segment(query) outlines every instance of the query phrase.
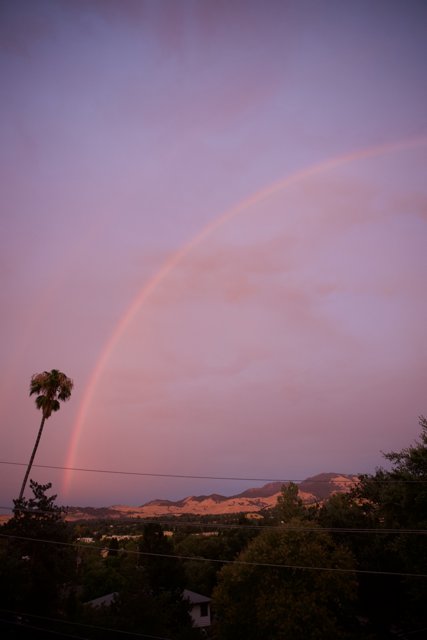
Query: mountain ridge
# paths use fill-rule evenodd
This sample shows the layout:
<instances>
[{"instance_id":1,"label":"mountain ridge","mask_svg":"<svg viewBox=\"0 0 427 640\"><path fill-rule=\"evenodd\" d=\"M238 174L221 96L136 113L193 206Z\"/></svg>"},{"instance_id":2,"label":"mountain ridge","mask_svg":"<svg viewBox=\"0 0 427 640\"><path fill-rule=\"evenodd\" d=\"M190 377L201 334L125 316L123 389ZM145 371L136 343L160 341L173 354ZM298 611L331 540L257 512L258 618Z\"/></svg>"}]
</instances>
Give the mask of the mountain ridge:
<instances>
[{"instance_id":1,"label":"mountain ridge","mask_svg":"<svg viewBox=\"0 0 427 640\"><path fill-rule=\"evenodd\" d=\"M139 506L119 505L98 508L90 507L68 507L66 520L79 520L135 518L188 515L214 515L240 513L255 514L262 510L274 507L280 494L282 486L290 483L276 481L268 483L260 487L254 487L229 497L215 493L207 495L191 496L175 501L163 499L155 499ZM298 492L299 496L305 504L321 503L332 494L348 492L358 481L358 475L341 474L332 472L318 474L307 478L298 484Z\"/></svg>"}]
</instances>

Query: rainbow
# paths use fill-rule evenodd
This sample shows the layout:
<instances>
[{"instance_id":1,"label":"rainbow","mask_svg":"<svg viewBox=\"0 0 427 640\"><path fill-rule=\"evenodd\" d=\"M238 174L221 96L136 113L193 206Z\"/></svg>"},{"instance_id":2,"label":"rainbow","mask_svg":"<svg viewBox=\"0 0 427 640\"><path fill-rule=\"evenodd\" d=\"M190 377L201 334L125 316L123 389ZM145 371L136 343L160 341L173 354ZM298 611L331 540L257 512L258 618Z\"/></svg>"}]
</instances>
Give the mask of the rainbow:
<instances>
[{"instance_id":1,"label":"rainbow","mask_svg":"<svg viewBox=\"0 0 427 640\"><path fill-rule=\"evenodd\" d=\"M114 349L129 325L140 309L148 300L157 287L188 254L220 227L246 211L252 206L266 200L272 195L293 185L303 180L314 177L353 162L404 150L425 146L427 142L427 137L408 138L380 145L367 147L353 152L331 158L297 171L256 192L216 217L203 228L182 247L168 257L159 270L149 281L144 284L129 306L124 312L101 351L98 359L92 371L79 407L66 457L63 485L64 493L68 490L78 447L88 411L100 377Z\"/></svg>"}]
</instances>

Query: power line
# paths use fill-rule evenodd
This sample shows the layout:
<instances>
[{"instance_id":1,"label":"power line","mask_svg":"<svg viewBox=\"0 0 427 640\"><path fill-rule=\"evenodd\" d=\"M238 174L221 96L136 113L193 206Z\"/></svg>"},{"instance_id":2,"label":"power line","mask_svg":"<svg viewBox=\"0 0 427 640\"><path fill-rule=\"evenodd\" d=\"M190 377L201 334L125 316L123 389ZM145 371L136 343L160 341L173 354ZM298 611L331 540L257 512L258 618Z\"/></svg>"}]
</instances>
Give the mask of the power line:
<instances>
[{"instance_id":1,"label":"power line","mask_svg":"<svg viewBox=\"0 0 427 640\"><path fill-rule=\"evenodd\" d=\"M16 621L1 619L0 617L0 623L5 624L8 626L14 626L20 629L27 629L33 631L41 631L48 634L63 638L72 638L76 640L87 640L83 636L79 636L61 631L56 631L42 627L35 626L22 621Z\"/></svg>"},{"instance_id":2,"label":"power line","mask_svg":"<svg viewBox=\"0 0 427 640\"><path fill-rule=\"evenodd\" d=\"M33 618L37 620L62 624L78 627L115 633L141 638L146 638L152 640L170 640L172 639L161 636L157 636L143 633L105 627L55 618L29 613L20 612L4 609L0 609L0 613L18 616L25 618ZM14 622L6 620L1 620L10 624L15 624L19 626L25 626L36 630L45 631L49 631L42 627L35 627L27 625L25 622L19 621ZM61 631L52 631L54 630L48 632L75 638L80 638L81 636L70 635Z\"/></svg>"},{"instance_id":3,"label":"power line","mask_svg":"<svg viewBox=\"0 0 427 640\"><path fill-rule=\"evenodd\" d=\"M140 524L158 524L167 527L190 527L231 530L241 530L246 529L260 531L267 529L272 530L279 529L283 529L283 524L252 524L242 524L207 522L177 521L163 520L151 517L152 518L141 518ZM301 532L355 533L388 534L414 534L423 535L427 534L427 529L376 528L328 527L319 526L315 527L292 527L286 526L286 531ZM44 514L51 515L53 511L34 509L36 510L19 508L19 512L34 515ZM135 518L124 518L126 524L135 524ZM173 517L181 517L182 513L168 513L167 515ZM12 508L0 505L0 509L7 510Z\"/></svg>"},{"instance_id":4,"label":"power line","mask_svg":"<svg viewBox=\"0 0 427 640\"><path fill-rule=\"evenodd\" d=\"M427 627L424 627L424 628L408 631L400 632L403 633L403 634L404 639L407 636L416 634L417 635L419 634L427 631Z\"/></svg>"},{"instance_id":5,"label":"power line","mask_svg":"<svg viewBox=\"0 0 427 640\"><path fill-rule=\"evenodd\" d=\"M210 528L230 530L240 530L244 529L255 530L260 532L265 529L272 530L279 530L297 532L307 532L349 533L395 534L418 534L423 535L427 534L427 529L395 529L365 528L326 527L319 526L317 527L291 527L283 524L271 525L266 524L258 525L232 524L222 523L212 523L194 522L172 522L165 520L150 519L144 521L144 524L159 524L165 526L191 527L194 526L200 528Z\"/></svg>"},{"instance_id":6,"label":"power line","mask_svg":"<svg viewBox=\"0 0 427 640\"><path fill-rule=\"evenodd\" d=\"M418 578L427 578L427 574L420 574L372 570L350 569L331 567L322 567L293 565L273 563L249 561L211 558L206 558L202 556L186 556L180 555L138 551L136 550L123 549L124 553L140 556L158 557L181 560L211 562L221 564L232 564L244 566L265 567L285 569L307 570L329 572L367 574L375 575L394 576ZM46 544L55 544L59 546L66 546L76 548L80 548L103 551L106 546L88 546L84 544L34 538L10 534L4 534L0 533L1 538L21 540Z\"/></svg>"},{"instance_id":7,"label":"power line","mask_svg":"<svg viewBox=\"0 0 427 640\"><path fill-rule=\"evenodd\" d=\"M46 465L34 464L33 467L48 469L59 470L83 472L135 476L169 478L194 479L219 480L236 481L265 482L276 482L281 483L296 482L302 482L302 480L298 480L274 478L259 478L249 477L200 475L184 474L160 473L114 470L89 468L69 467L54 465ZM15 462L9 461L0 461L0 464L19 466L28 466L28 463ZM342 482L354 483L354 481L349 479ZM317 482L325 483L330 480L319 481Z\"/></svg>"},{"instance_id":8,"label":"power line","mask_svg":"<svg viewBox=\"0 0 427 640\"><path fill-rule=\"evenodd\" d=\"M271 478L249 477L183 474L159 473L132 471L116 470L89 468L73 467L54 465L48 465L34 464L32 468L38 468L56 470L119 475L166 478L187 479L216 480L259 482L296 483L302 483L306 481L315 484L327 484L331 482L331 479L324 480L307 478L303 479L291 479ZM427 483L427 479L408 480L400 479L384 479L382 480L371 477L369 478L378 483L386 483L423 484ZM28 463L17 462L13 461L4 461L0 460L0 464L28 467ZM359 477L365 474L355 474L356 480L344 478L339 482L345 484L356 484Z\"/></svg>"}]
</instances>

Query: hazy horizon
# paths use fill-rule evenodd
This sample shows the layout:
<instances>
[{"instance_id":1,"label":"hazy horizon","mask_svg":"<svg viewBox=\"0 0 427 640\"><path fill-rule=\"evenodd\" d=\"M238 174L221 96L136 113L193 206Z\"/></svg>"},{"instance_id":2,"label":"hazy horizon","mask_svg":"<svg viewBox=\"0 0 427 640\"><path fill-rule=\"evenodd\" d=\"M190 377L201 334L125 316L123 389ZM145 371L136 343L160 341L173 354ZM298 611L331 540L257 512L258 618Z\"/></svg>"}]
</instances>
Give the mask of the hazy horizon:
<instances>
[{"instance_id":1,"label":"hazy horizon","mask_svg":"<svg viewBox=\"0 0 427 640\"><path fill-rule=\"evenodd\" d=\"M0 172L2 190L1 289L0 449L2 462L28 463L41 417L28 393L31 374L57 367L75 381L72 398L47 421L35 462L42 465L176 475L300 479L323 472L372 473L385 462L382 453L409 446L419 434L418 415L426 413L427 345L426 338L427 143L425 62L427 51L427 4L391 1L344 3L338 1L192 2L121 1L72 3L59 0L18 0L0 5L0 72L2 78ZM251 486L243 482L113 475L35 468L30 476L40 482L52 481L59 504L79 505L140 504L154 498L178 499L194 493L237 493ZM25 468L0 463L0 505L9 506L18 494Z\"/></svg>"},{"instance_id":2,"label":"hazy horizon","mask_svg":"<svg viewBox=\"0 0 427 640\"><path fill-rule=\"evenodd\" d=\"M176 502L192 496L197 497L215 495L221 495L227 499L243 493L249 489L260 489L269 484L294 482L299 485L306 480L317 476L323 473L350 476L359 475L350 473L342 474L336 471L327 471L309 475L303 478L216 478L184 478L180 477L174 478L177 484L175 488L170 490L170 495L155 495L148 494L148 498L132 503L126 500L116 501L107 500L101 503L94 493L94 503L84 502L77 504L62 504L59 494L55 502L58 506L73 507L107 508L122 505L138 507L156 500L163 500ZM41 482L36 476L41 475L45 476L43 482L53 482L47 479L57 470L40 469L36 464L32 475L36 481ZM192 490L184 494L180 493L179 485L181 484L188 487ZM51 489L47 492L48 496L57 492L53 483ZM25 493L26 497L33 497L29 486ZM198 490L196 486L203 487L207 490ZM389 464L385 464L383 468L389 468ZM318 480L319 484L323 484L324 480ZM123 488L119 495L123 495ZM4 514L7 509L3 509ZM222 490L217 487L222 487Z\"/></svg>"}]
</instances>

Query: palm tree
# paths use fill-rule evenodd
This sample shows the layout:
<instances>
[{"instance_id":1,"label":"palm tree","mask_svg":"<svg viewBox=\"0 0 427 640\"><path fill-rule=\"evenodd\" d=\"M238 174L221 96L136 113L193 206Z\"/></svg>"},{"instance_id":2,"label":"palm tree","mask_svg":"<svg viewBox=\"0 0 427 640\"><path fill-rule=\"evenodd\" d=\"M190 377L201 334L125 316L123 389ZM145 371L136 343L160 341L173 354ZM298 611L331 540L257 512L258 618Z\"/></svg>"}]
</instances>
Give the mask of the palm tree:
<instances>
[{"instance_id":1,"label":"palm tree","mask_svg":"<svg viewBox=\"0 0 427 640\"><path fill-rule=\"evenodd\" d=\"M46 371L32 376L30 386L30 395L37 394L35 401L37 408L42 410L42 418L38 434L26 472L19 496L18 500L22 499L29 475L41 437L44 426L45 420L51 416L52 412L57 412L60 408L60 401L64 402L70 398L74 382L64 374L58 370L54 369L49 372Z\"/></svg>"}]
</instances>

